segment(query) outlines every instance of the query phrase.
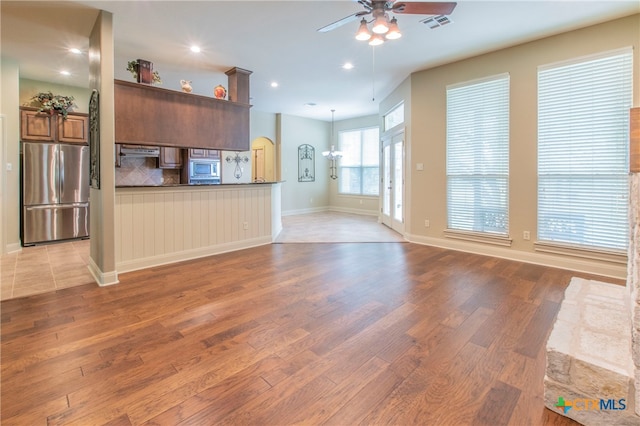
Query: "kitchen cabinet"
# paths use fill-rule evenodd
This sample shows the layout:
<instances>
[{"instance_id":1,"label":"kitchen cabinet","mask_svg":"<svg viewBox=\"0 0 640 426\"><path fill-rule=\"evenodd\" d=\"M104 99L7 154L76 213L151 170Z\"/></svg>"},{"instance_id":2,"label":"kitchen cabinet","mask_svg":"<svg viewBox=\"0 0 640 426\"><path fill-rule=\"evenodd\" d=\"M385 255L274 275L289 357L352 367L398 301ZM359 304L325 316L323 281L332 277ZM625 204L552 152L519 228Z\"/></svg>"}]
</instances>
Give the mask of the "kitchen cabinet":
<instances>
[{"instance_id":1,"label":"kitchen cabinet","mask_svg":"<svg viewBox=\"0 0 640 426\"><path fill-rule=\"evenodd\" d=\"M115 143L218 150L250 151L250 107L248 103L250 71L235 69L228 72L231 84L229 96L232 101L156 87L149 85L118 80L114 80L115 116Z\"/></svg>"},{"instance_id":2,"label":"kitchen cabinet","mask_svg":"<svg viewBox=\"0 0 640 426\"><path fill-rule=\"evenodd\" d=\"M164 147L160 147L158 162L158 167L162 169L181 169L183 166L182 153L182 149L178 148Z\"/></svg>"},{"instance_id":3,"label":"kitchen cabinet","mask_svg":"<svg viewBox=\"0 0 640 426\"><path fill-rule=\"evenodd\" d=\"M66 119L59 115L57 119L58 123L58 141L62 143L73 143L88 144L88 116L69 113Z\"/></svg>"},{"instance_id":4,"label":"kitchen cabinet","mask_svg":"<svg viewBox=\"0 0 640 426\"><path fill-rule=\"evenodd\" d=\"M219 150L196 149L191 148L193 149L189 149L189 159L220 159L220 154Z\"/></svg>"},{"instance_id":5,"label":"kitchen cabinet","mask_svg":"<svg viewBox=\"0 0 640 426\"><path fill-rule=\"evenodd\" d=\"M38 108L21 107L21 132L20 136L22 141L30 141L53 142L69 143L88 144L88 115L79 113L68 113L67 119L63 119L62 115L45 112L38 112Z\"/></svg>"}]
</instances>

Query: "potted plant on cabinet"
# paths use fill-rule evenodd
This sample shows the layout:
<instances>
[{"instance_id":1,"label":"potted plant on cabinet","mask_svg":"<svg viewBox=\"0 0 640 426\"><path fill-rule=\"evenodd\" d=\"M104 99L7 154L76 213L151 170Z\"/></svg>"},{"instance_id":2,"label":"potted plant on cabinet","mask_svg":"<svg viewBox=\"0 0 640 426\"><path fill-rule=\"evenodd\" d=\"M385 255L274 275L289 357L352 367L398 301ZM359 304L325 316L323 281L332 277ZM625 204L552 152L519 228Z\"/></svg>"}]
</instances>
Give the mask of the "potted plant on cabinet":
<instances>
[{"instance_id":1,"label":"potted plant on cabinet","mask_svg":"<svg viewBox=\"0 0 640 426\"><path fill-rule=\"evenodd\" d=\"M35 95L31 99L31 101L39 103L39 112L49 111L51 114L56 113L62 114L64 120L66 119L70 108L76 107L73 96L54 95L51 91L47 92L41 92Z\"/></svg>"}]
</instances>

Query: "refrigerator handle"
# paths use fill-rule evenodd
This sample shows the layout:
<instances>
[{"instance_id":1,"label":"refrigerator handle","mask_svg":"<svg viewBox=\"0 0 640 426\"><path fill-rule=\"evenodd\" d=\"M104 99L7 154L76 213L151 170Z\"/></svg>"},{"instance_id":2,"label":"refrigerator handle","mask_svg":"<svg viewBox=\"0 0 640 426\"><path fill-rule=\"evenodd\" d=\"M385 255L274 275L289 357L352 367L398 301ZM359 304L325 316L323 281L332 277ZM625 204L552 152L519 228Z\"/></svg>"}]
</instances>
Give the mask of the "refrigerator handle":
<instances>
[{"instance_id":1,"label":"refrigerator handle","mask_svg":"<svg viewBox=\"0 0 640 426\"><path fill-rule=\"evenodd\" d=\"M59 149L59 165L58 169L59 177L58 176L59 182L59 188L60 188L59 192L60 194L64 194L64 182L65 178L64 167L65 160L64 155L64 151L61 149Z\"/></svg>"}]
</instances>

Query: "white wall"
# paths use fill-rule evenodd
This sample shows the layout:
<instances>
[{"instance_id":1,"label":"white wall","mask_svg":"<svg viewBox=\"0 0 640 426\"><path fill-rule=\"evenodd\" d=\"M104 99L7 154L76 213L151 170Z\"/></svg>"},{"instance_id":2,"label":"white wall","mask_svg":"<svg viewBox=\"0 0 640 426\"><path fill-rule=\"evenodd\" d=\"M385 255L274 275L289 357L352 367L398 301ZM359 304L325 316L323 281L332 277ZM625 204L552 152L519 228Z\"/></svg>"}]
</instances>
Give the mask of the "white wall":
<instances>
[{"instance_id":1,"label":"white wall","mask_svg":"<svg viewBox=\"0 0 640 426\"><path fill-rule=\"evenodd\" d=\"M19 70L16 62L3 57L1 62L0 101L0 114L4 116L4 128L2 154L3 161L0 168L1 185L3 185L2 197L0 201L0 209L2 209L0 226L3 226L0 254L15 251L21 250L20 237L20 205L19 201L20 187L20 159L19 152L20 146L19 141L20 133L19 94ZM8 171L6 165L10 162L12 170Z\"/></svg>"},{"instance_id":2,"label":"white wall","mask_svg":"<svg viewBox=\"0 0 640 426\"><path fill-rule=\"evenodd\" d=\"M282 209L283 215L302 213L323 210L327 210L329 206L329 195L328 191L329 177L328 163L321 153L329 148L330 123L323 121L281 114L279 115L280 123L279 129L280 133L278 140L281 148L282 198ZM315 148L315 168L316 174L314 182L298 182L298 147L303 144L309 144Z\"/></svg>"}]
</instances>

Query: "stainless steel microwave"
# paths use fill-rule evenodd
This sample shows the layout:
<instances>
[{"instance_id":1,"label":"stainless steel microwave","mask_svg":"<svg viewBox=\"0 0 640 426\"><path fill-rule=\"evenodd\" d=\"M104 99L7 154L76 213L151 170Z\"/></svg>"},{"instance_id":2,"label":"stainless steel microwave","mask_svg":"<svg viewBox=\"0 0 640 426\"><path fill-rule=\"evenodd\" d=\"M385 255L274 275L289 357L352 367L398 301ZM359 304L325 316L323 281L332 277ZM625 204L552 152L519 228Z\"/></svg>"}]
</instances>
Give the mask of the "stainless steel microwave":
<instances>
[{"instance_id":1,"label":"stainless steel microwave","mask_svg":"<svg viewBox=\"0 0 640 426\"><path fill-rule=\"evenodd\" d=\"M189 176L190 182L196 182L206 180L220 180L220 160L191 159L189 163Z\"/></svg>"}]
</instances>

